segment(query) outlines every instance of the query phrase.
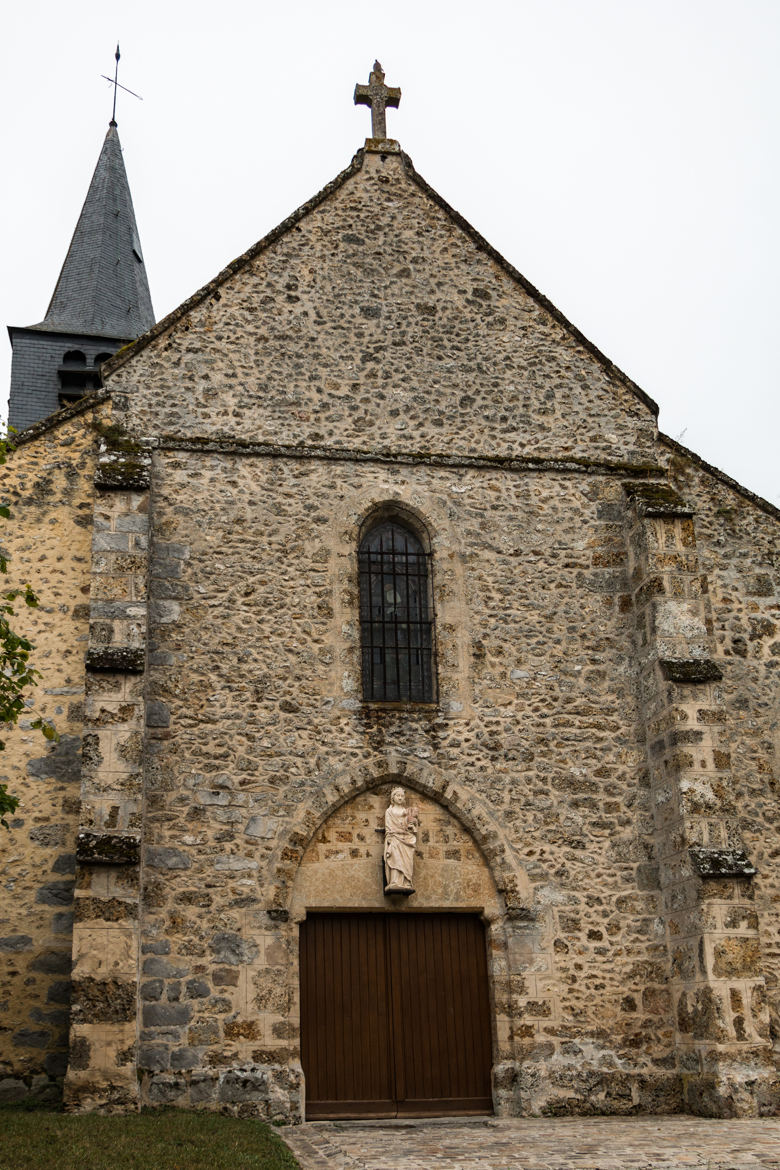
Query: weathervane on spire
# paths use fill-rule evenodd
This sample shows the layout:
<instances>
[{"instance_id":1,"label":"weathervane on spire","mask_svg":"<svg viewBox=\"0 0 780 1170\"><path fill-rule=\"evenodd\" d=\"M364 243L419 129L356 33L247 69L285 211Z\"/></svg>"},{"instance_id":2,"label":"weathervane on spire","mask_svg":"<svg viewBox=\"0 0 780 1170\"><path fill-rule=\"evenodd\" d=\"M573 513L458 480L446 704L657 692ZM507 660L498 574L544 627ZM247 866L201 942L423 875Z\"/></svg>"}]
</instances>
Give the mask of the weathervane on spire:
<instances>
[{"instance_id":1,"label":"weathervane on spire","mask_svg":"<svg viewBox=\"0 0 780 1170\"><path fill-rule=\"evenodd\" d=\"M383 140L387 138L386 125L386 107L398 108L401 96L401 90L397 87L387 87L384 83L385 74L380 63L375 61L373 69L370 74L368 85L356 84L354 92L354 103L370 106L372 113L372 138L376 140Z\"/></svg>"},{"instance_id":2,"label":"weathervane on spire","mask_svg":"<svg viewBox=\"0 0 780 1170\"><path fill-rule=\"evenodd\" d=\"M141 96L118 83L118 67L120 56L119 44L117 43L115 55L115 75L113 79L104 74L100 76L114 86L112 117L109 125L116 126L116 109L117 89L121 89L142 101Z\"/></svg>"}]
</instances>

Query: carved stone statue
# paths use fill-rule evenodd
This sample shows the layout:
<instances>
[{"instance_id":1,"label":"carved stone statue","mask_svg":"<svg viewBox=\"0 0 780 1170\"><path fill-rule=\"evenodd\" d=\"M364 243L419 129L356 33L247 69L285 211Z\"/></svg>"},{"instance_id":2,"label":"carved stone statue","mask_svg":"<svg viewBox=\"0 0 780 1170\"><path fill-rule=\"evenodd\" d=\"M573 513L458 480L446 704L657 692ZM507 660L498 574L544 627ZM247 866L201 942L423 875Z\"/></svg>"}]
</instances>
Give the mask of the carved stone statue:
<instances>
[{"instance_id":1,"label":"carved stone statue","mask_svg":"<svg viewBox=\"0 0 780 1170\"><path fill-rule=\"evenodd\" d=\"M414 855L417 838L417 828L419 824L419 814L416 806L407 807L405 801L405 792L403 788L397 787L392 790L390 803L385 814L385 841L384 845L385 893L395 893L410 894L414 892L413 879Z\"/></svg>"}]
</instances>

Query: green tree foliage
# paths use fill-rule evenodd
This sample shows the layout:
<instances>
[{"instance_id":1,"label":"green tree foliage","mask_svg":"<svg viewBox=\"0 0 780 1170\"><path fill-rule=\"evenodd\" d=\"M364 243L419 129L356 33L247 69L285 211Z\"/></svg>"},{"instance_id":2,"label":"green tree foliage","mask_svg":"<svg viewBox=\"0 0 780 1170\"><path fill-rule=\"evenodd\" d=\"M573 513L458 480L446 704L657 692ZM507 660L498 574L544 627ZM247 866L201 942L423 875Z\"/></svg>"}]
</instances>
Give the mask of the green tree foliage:
<instances>
[{"instance_id":1,"label":"green tree foliage","mask_svg":"<svg viewBox=\"0 0 780 1170\"><path fill-rule=\"evenodd\" d=\"M16 724L25 708L25 693L35 684L40 673L30 665L30 655L34 647L28 639L16 633L12 627L16 605L21 604L31 608L38 607L38 598L28 584L0 593L0 724L8 727ZM9 828L6 816L14 812L19 802L18 798L9 792L5 784L0 783L0 825ZM30 726L41 730L47 739L54 740L58 738L53 726L38 717ZM7 437L0 437L0 464L4 464L12 448ZM0 574L6 575L8 571L8 557L0 550ZM11 510L4 503L0 508L0 518L9 519ZM0 751L5 748L5 740L0 738Z\"/></svg>"}]
</instances>

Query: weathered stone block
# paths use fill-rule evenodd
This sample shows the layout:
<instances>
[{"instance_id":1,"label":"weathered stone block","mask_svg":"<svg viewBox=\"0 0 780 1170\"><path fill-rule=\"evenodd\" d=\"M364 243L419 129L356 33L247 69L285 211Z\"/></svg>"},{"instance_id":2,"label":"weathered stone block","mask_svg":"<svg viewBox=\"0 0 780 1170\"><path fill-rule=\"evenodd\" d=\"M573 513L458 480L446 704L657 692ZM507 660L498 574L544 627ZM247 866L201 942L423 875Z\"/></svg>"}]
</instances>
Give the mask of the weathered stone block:
<instances>
[{"instance_id":1,"label":"weathered stone block","mask_svg":"<svg viewBox=\"0 0 780 1170\"><path fill-rule=\"evenodd\" d=\"M744 877L749 878L755 876L757 871L748 858L743 849L735 848L693 847L688 851L695 871L704 879L708 879Z\"/></svg>"},{"instance_id":2,"label":"weathered stone block","mask_svg":"<svg viewBox=\"0 0 780 1170\"><path fill-rule=\"evenodd\" d=\"M115 898L102 898L91 896L80 896L75 901L75 915L78 922L96 921L111 922L120 922L136 919L138 915L138 902Z\"/></svg>"},{"instance_id":3,"label":"weathered stone block","mask_svg":"<svg viewBox=\"0 0 780 1170\"><path fill-rule=\"evenodd\" d=\"M185 986L185 998L190 999L198 999L208 997L211 993L211 988L208 983L201 979L190 979Z\"/></svg>"},{"instance_id":4,"label":"weathered stone block","mask_svg":"<svg viewBox=\"0 0 780 1170\"><path fill-rule=\"evenodd\" d=\"M43 904L53 906L70 905L73 900L74 882L72 879L67 881L56 881L45 883L36 891L35 902Z\"/></svg>"},{"instance_id":5,"label":"weathered stone block","mask_svg":"<svg viewBox=\"0 0 780 1170\"><path fill-rule=\"evenodd\" d=\"M240 935L232 932L219 932L212 936L209 944L216 961L223 964L236 965L252 962L258 953L258 946L250 940L242 939Z\"/></svg>"},{"instance_id":6,"label":"weathered stone block","mask_svg":"<svg viewBox=\"0 0 780 1170\"><path fill-rule=\"evenodd\" d=\"M118 673L143 673L145 669L145 658L146 652L143 647L109 646L91 646L86 655L86 666L88 670Z\"/></svg>"},{"instance_id":7,"label":"weathered stone block","mask_svg":"<svg viewBox=\"0 0 780 1170\"><path fill-rule=\"evenodd\" d=\"M5 1104L23 1100L29 1095L29 1090L27 1085L22 1079L14 1077L2 1077L0 1080L0 1103Z\"/></svg>"},{"instance_id":8,"label":"weathered stone block","mask_svg":"<svg viewBox=\"0 0 780 1170\"><path fill-rule=\"evenodd\" d=\"M69 1004L71 999L72 985L70 979L51 983L47 991L46 1003L52 1003Z\"/></svg>"},{"instance_id":9,"label":"weathered stone block","mask_svg":"<svg viewBox=\"0 0 780 1170\"><path fill-rule=\"evenodd\" d=\"M168 1070L171 1066L171 1054L168 1046L160 1044L140 1044L138 1051L138 1065L139 1071L147 1071L156 1072Z\"/></svg>"},{"instance_id":10,"label":"weathered stone block","mask_svg":"<svg viewBox=\"0 0 780 1170\"><path fill-rule=\"evenodd\" d=\"M239 972L233 968L215 968L212 973L212 982L215 987L237 987L239 980Z\"/></svg>"},{"instance_id":11,"label":"weathered stone block","mask_svg":"<svg viewBox=\"0 0 780 1170\"><path fill-rule=\"evenodd\" d=\"M142 491L149 488L151 467L151 453L143 450L128 440L126 444L127 450L113 449L103 446L100 452L94 476L95 487L110 491L115 490Z\"/></svg>"},{"instance_id":12,"label":"weathered stone block","mask_svg":"<svg viewBox=\"0 0 780 1170\"><path fill-rule=\"evenodd\" d=\"M147 865L151 867L166 870L174 870L189 869L192 864L191 856L181 850L169 846L146 846L144 858Z\"/></svg>"},{"instance_id":13,"label":"weathered stone block","mask_svg":"<svg viewBox=\"0 0 780 1170\"><path fill-rule=\"evenodd\" d=\"M61 735L59 741L51 746L46 755L28 760L27 771L30 776L36 778L47 778L66 783L78 783L81 778L81 736Z\"/></svg>"},{"instance_id":14,"label":"weathered stone block","mask_svg":"<svg viewBox=\"0 0 780 1170\"><path fill-rule=\"evenodd\" d=\"M151 956L144 960L142 969L145 976L165 978L182 978L189 974L189 967L176 965L163 958L156 956Z\"/></svg>"},{"instance_id":15,"label":"weathered stone block","mask_svg":"<svg viewBox=\"0 0 780 1170\"><path fill-rule=\"evenodd\" d=\"M192 1007L188 1004L145 1003L142 1010L142 1019L145 1027L156 1027L173 1026L177 1027L188 1024L192 1016Z\"/></svg>"},{"instance_id":16,"label":"weathered stone block","mask_svg":"<svg viewBox=\"0 0 780 1170\"><path fill-rule=\"evenodd\" d=\"M142 954L166 955L170 953L171 949L171 944L169 939L160 939L142 942L141 950Z\"/></svg>"},{"instance_id":17,"label":"weathered stone block","mask_svg":"<svg viewBox=\"0 0 780 1170\"><path fill-rule=\"evenodd\" d=\"M255 1103L267 1100L268 1094L268 1078L267 1073L248 1069L246 1071L240 1070L231 1070L224 1075L219 1088L218 1099L221 1103L230 1104L236 1104L244 1102L251 1102Z\"/></svg>"},{"instance_id":18,"label":"weathered stone block","mask_svg":"<svg viewBox=\"0 0 780 1170\"><path fill-rule=\"evenodd\" d=\"M12 1040L12 1044L17 1047L24 1048L34 1048L39 1049L47 1047L51 1039L51 1032L47 1030L38 1030L27 1028L22 1028L13 1033Z\"/></svg>"},{"instance_id":19,"label":"weathered stone block","mask_svg":"<svg viewBox=\"0 0 780 1170\"><path fill-rule=\"evenodd\" d=\"M671 484L664 482L625 482L623 486L627 496L635 505L640 514L647 517L685 517L693 515L693 511Z\"/></svg>"},{"instance_id":20,"label":"weathered stone block","mask_svg":"<svg viewBox=\"0 0 780 1170\"><path fill-rule=\"evenodd\" d=\"M61 974L70 973L72 960L70 950L65 951L47 950L38 954L30 965L30 970L51 974Z\"/></svg>"},{"instance_id":21,"label":"weathered stone block","mask_svg":"<svg viewBox=\"0 0 780 1170\"><path fill-rule=\"evenodd\" d=\"M64 824L48 824L34 827L30 831L29 837L31 842L46 847L56 847L66 844L70 835L69 825Z\"/></svg>"},{"instance_id":22,"label":"weathered stone block","mask_svg":"<svg viewBox=\"0 0 780 1170\"><path fill-rule=\"evenodd\" d=\"M44 1058L43 1064L48 1077L59 1079L65 1076L68 1066L68 1051L64 1051L48 1053ZM56 1101L61 1097L61 1088L50 1084L43 1087L43 1091L49 1100Z\"/></svg>"},{"instance_id":23,"label":"weathered stone block","mask_svg":"<svg viewBox=\"0 0 780 1170\"><path fill-rule=\"evenodd\" d=\"M192 1105L210 1104L216 1101L219 1084L218 1074L212 1074L205 1072L193 1073L190 1082L190 1101Z\"/></svg>"},{"instance_id":24,"label":"weathered stone block","mask_svg":"<svg viewBox=\"0 0 780 1170\"><path fill-rule=\"evenodd\" d=\"M151 700L146 702L146 725L149 727L160 727L164 728L170 726L170 712L166 704L158 700Z\"/></svg>"},{"instance_id":25,"label":"weathered stone block","mask_svg":"<svg viewBox=\"0 0 780 1170\"><path fill-rule=\"evenodd\" d=\"M676 683L703 683L717 681L722 678L722 671L714 660L706 658L663 658L659 660L665 678Z\"/></svg>"},{"instance_id":26,"label":"weathered stone block","mask_svg":"<svg viewBox=\"0 0 780 1170\"><path fill-rule=\"evenodd\" d=\"M31 947L33 941L31 936L27 935L12 935L10 936L0 937L0 951L11 953L23 952L27 950Z\"/></svg>"},{"instance_id":27,"label":"weathered stone block","mask_svg":"<svg viewBox=\"0 0 780 1170\"><path fill-rule=\"evenodd\" d=\"M169 1074L162 1073L154 1076L148 1087L149 1102L156 1105L170 1105L181 1104L186 1100L187 1082L183 1077L175 1077Z\"/></svg>"},{"instance_id":28,"label":"weathered stone block","mask_svg":"<svg viewBox=\"0 0 780 1170\"><path fill-rule=\"evenodd\" d=\"M100 980L90 977L72 980L72 1022L77 1023L116 1023L135 1020L138 985L133 981L114 979Z\"/></svg>"},{"instance_id":29,"label":"weathered stone block","mask_svg":"<svg viewBox=\"0 0 780 1170\"><path fill-rule=\"evenodd\" d=\"M173 1070L186 1070L198 1068L201 1062L202 1056L201 1050L186 1047L173 1050L170 1055L170 1065Z\"/></svg>"},{"instance_id":30,"label":"weathered stone block","mask_svg":"<svg viewBox=\"0 0 780 1170\"><path fill-rule=\"evenodd\" d=\"M140 860L140 839L137 835L122 833L100 833L81 831L77 839L77 857L80 865L137 865Z\"/></svg>"},{"instance_id":31,"label":"weathered stone block","mask_svg":"<svg viewBox=\"0 0 780 1170\"><path fill-rule=\"evenodd\" d=\"M718 978L748 978L757 976L761 969L761 957L759 938L751 937L735 936L716 942L713 953L713 974Z\"/></svg>"},{"instance_id":32,"label":"weathered stone block","mask_svg":"<svg viewBox=\"0 0 780 1170\"><path fill-rule=\"evenodd\" d=\"M73 925L73 913L69 911L67 912L60 912L53 915L51 925L53 933L71 933Z\"/></svg>"},{"instance_id":33,"label":"weathered stone block","mask_svg":"<svg viewBox=\"0 0 780 1170\"><path fill-rule=\"evenodd\" d=\"M215 1019L204 1019L196 1022L188 1029L188 1043L192 1046L196 1046L211 1045L219 1041L221 1037L220 1025Z\"/></svg>"},{"instance_id":34,"label":"weathered stone block","mask_svg":"<svg viewBox=\"0 0 780 1170\"><path fill-rule=\"evenodd\" d=\"M255 839L273 839L277 833L279 824L278 818L260 815L257 815L250 818L244 830L246 836Z\"/></svg>"}]
</instances>

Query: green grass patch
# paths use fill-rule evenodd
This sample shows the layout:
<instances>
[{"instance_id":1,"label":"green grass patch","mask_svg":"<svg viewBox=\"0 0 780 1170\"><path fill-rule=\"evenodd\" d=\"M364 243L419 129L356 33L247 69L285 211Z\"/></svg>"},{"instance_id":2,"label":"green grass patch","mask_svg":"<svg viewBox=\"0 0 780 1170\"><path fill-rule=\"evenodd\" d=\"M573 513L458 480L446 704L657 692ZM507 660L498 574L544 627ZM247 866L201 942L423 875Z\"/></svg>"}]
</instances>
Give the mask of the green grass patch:
<instances>
[{"instance_id":1,"label":"green grass patch","mask_svg":"<svg viewBox=\"0 0 780 1170\"><path fill-rule=\"evenodd\" d=\"M0 1170L173 1170L296 1170L298 1163L271 1127L253 1119L239 1119L214 1113L173 1110L151 1110L125 1115L66 1114L45 1110L26 1110L17 1106L0 1109Z\"/></svg>"}]
</instances>

